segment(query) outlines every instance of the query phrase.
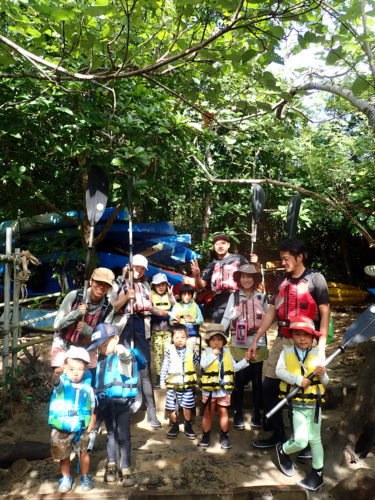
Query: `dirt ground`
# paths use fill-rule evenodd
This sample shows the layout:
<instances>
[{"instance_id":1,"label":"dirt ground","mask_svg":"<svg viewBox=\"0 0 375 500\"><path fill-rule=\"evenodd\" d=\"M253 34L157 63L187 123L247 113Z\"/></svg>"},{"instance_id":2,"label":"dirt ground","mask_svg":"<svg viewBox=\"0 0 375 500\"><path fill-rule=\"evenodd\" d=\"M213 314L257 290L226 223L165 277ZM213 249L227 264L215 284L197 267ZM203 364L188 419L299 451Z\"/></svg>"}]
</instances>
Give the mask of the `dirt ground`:
<instances>
[{"instance_id":1,"label":"dirt ground","mask_svg":"<svg viewBox=\"0 0 375 500\"><path fill-rule=\"evenodd\" d=\"M262 452L251 447L250 443L260 432L250 429L250 411L246 413L246 429L241 431L230 429L233 448L227 451L221 450L218 441L218 426L216 420L212 435L212 445L205 451L197 447L198 439L191 441L184 436L182 426L178 439L170 440L166 438L168 423L164 418L164 403L165 393L159 389L156 393L159 420L164 424L161 430L152 431L146 421L144 411L140 411L133 416L132 431L132 459L137 485L130 489L125 489L119 484L108 484L103 481L105 462L105 432L98 437L92 457L91 467L95 484L94 495L100 498L100 493L110 490L122 496L134 489L163 491L166 497L168 492L221 492L230 488L269 485L293 485L300 481L310 469L311 464L295 461L296 469L294 476L289 478L278 471L274 451ZM322 435L325 445L329 440L332 432L350 410L350 401L355 389L361 366L361 359L351 347L345 354L337 357L329 367L330 387L341 393L343 388L345 394L342 403L334 409L326 409L323 414ZM28 406L15 404L13 417L0 423L0 444L28 440L48 443L50 432L47 424L48 398L49 389L43 388L47 398L41 402L34 402ZM7 487L1 478L6 472L0 470L0 495L11 494L24 498L32 494L47 494L55 491L59 474L57 463L49 459L30 462L30 468L21 479L12 481ZM328 491L340 480L351 475L356 468L366 468L375 469L375 452L373 448L367 458L338 470L335 477L325 475L325 484L319 493L309 494L309 498L325 500L332 498ZM329 355L340 343L342 333L357 316L358 312L335 312L334 316L335 326L335 341L326 349ZM39 349L44 370L48 375L48 344ZM199 439L201 419L199 409L193 423ZM79 478L76 477L73 491L79 492ZM36 394L44 392L35 387Z\"/></svg>"}]
</instances>

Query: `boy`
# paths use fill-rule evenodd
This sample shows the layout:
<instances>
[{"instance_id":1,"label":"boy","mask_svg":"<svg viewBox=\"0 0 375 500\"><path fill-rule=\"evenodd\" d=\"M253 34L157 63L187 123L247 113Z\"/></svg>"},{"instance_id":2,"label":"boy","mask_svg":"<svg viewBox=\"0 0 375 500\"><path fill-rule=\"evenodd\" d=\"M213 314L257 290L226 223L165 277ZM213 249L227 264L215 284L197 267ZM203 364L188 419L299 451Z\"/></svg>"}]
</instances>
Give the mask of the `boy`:
<instances>
[{"instance_id":1,"label":"boy","mask_svg":"<svg viewBox=\"0 0 375 500\"><path fill-rule=\"evenodd\" d=\"M281 471L290 477L294 471L294 467L289 455L302 450L310 443L312 455L312 470L309 476L298 484L312 492L318 489L324 484L323 477L323 464L324 454L320 436L321 420L321 405L326 386L329 380L326 370L319 357L319 348L313 346L313 340L322 334L315 330L314 321L306 316L299 315L294 317L290 320L290 326L284 335L293 339L294 346L285 346L279 357L276 369L276 374L281 381L280 385L281 397L286 397L292 385L296 385L302 387L292 400L293 418L293 437L287 441L276 445L277 456ZM307 377L312 373L316 374L311 380Z\"/></svg>"},{"instance_id":2,"label":"boy","mask_svg":"<svg viewBox=\"0 0 375 500\"><path fill-rule=\"evenodd\" d=\"M94 394L91 385L91 373L87 371L90 360L89 354L84 348L72 346L66 353L62 375L54 378L53 382L54 390L50 402L48 423L52 427L51 438L51 452L54 459L60 461L60 470L62 476L59 481L57 490L60 494L72 490L73 480L70 470L70 455L73 450L80 454L81 490L90 491L94 486L92 479L89 474L90 456L87 452L87 448L89 441L89 433L94 429L96 418L94 414L95 402Z\"/></svg>"},{"instance_id":3,"label":"boy","mask_svg":"<svg viewBox=\"0 0 375 500\"><path fill-rule=\"evenodd\" d=\"M194 288L188 284L183 284L179 290L181 301L175 304L172 309L170 315L170 320L172 324L180 323L186 325L188 336L187 344L194 350L197 343L197 338L199 335L199 327L203 322L203 317L200 308L194 300Z\"/></svg>"},{"instance_id":4,"label":"boy","mask_svg":"<svg viewBox=\"0 0 375 500\"><path fill-rule=\"evenodd\" d=\"M116 482L117 474L122 481L122 486L126 487L133 486L135 482L130 470L131 458L131 446L130 421L131 407L138 393L138 372L146 367L146 362L141 354L135 349L128 349L119 343L119 336L114 325L102 323L98 325L92 335L92 342L88 349L92 351L98 349L102 358L97 367L95 389L99 402L99 412L105 423L107 431L107 465L104 480L108 482ZM117 472L117 458L118 450L120 455L120 470Z\"/></svg>"},{"instance_id":5,"label":"boy","mask_svg":"<svg viewBox=\"0 0 375 500\"><path fill-rule=\"evenodd\" d=\"M234 388L234 373L248 366L250 357L247 351L244 359L236 362L225 345L227 341L224 331L223 324L207 323L205 329L206 333L205 338L209 346L202 352L201 363L202 375L201 379L202 393L202 401L204 404L204 410L202 422L203 438L197 445L206 449L210 443L210 432L212 424L212 419L217 408L219 415L221 431L220 440L220 445L222 449L229 449L232 447L231 442L228 436L229 422L228 408L230 404L231 393Z\"/></svg>"},{"instance_id":6,"label":"boy","mask_svg":"<svg viewBox=\"0 0 375 500\"><path fill-rule=\"evenodd\" d=\"M193 390L196 386L197 378L194 366L199 364L199 358L190 346L187 346L188 333L186 326L177 324L172 327L172 342L167 351L164 359L161 371L161 388L167 388L166 406L166 410L170 411L171 428L167 433L167 437L172 439L177 437L179 430L178 409L180 405L183 409L184 421L184 433L190 439L194 439L196 435L191 426L192 410L195 406L194 394Z\"/></svg>"}]
</instances>

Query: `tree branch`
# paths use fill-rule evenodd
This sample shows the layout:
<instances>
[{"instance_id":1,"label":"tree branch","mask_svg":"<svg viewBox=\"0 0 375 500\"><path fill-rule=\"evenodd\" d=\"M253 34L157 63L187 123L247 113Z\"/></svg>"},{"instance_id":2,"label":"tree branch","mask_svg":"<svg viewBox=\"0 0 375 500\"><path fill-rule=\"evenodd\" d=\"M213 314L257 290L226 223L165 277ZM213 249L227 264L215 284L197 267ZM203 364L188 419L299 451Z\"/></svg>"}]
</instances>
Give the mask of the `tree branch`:
<instances>
[{"instance_id":1,"label":"tree branch","mask_svg":"<svg viewBox=\"0 0 375 500\"><path fill-rule=\"evenodd\" d=\"M318 193L311 191L300 186L297 186L289 183L266 178L262 179L222 179L214 177L203 163L194 156L192 157L196 162L210 182L221 184L258 184L263 183L277 186L299 192L303 195L317 199L330 206L335 210L339 212L347 218L353 223L368 242L370 247L375 247L375 240L363 225L352 216L345 207L333 200Z\"/></svg>"}]
</instances>

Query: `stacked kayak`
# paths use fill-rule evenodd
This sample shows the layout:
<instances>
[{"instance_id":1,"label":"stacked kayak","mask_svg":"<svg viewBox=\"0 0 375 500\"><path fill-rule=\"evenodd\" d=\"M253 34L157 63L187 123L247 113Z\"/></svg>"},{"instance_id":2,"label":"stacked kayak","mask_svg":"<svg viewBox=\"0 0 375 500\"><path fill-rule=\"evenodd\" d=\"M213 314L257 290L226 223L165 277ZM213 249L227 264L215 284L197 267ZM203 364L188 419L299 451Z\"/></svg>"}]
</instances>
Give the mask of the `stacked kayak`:
<instances>
[{"instance_id":1,"label":"stacked kayak","mask_svg":"<svg viewBox=\"0 0 375 500\"><path fill-rule=\"evenodd\" d=\"M331 306L347 306L360 304L366 300L369 295L368 291L364 290L348 284L338 283L329 281L327 282L330 301Z\"/></svg>"}]
</instances>

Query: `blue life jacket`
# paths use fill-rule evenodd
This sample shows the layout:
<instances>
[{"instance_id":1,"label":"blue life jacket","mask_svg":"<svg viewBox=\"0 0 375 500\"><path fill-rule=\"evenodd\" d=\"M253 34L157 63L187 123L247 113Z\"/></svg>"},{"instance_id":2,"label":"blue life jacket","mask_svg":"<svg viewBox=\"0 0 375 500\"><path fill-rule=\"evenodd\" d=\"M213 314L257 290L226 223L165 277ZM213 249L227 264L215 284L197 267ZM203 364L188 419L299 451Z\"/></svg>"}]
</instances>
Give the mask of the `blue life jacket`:
<instances>
[{"instance_id":1,"label":"blue life jacket","mask_svg":"<svg viewBox=\"0 0 375 500\"><path fill-rule=\"evenodd\" d=\"M132 373L130 377L127 377L121 373L119 368L120 364L120 360L118 354L111 354L103 360L99 362L96 374L96 379L95 392L100 399L115 399L120 402L119 400L133 398L138 394L138 357L139 355L136 349L131 349L132 353L137 358L131 363L132 367Z\"/></svg>"},{"instance_id":2,"label":"blue life jacket","mask_svg":"<svg viewBox=\"0 0 375 500\"><path fill-rule=\"evenodd\" d=\"M49 409L48 424L53 427L61 431L72 432L79 432L87 428L91 418L92 405L91 394L91 372L87 370L81 382L81 389L74 388L71 381L63 373L60 378L60 385L55 388L51 397Z\"/></svg>"}]
</instances>

